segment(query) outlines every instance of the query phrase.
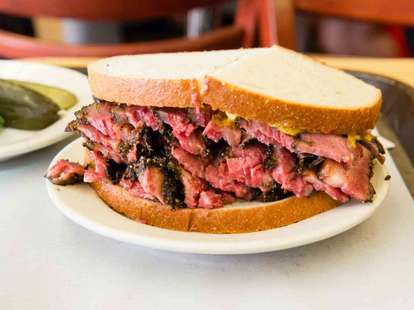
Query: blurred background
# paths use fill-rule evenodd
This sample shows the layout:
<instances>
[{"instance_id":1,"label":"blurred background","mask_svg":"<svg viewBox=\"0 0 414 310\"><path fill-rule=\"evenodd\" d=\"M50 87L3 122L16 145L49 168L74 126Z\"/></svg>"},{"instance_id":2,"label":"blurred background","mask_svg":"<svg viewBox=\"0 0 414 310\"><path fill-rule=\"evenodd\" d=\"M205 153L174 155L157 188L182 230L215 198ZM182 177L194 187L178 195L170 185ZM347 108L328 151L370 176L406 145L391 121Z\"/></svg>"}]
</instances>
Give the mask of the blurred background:
<instances>
[{"instance_id":1,"label":"blurred background","mask_svg":"<svg viewBox=\"0 0 414 310\"><path fill-rule=\"evenodd\" d=\"M405 57L414 55L414 0L408 0L250 0L229 1L211 0L155 0L143 1L125 0L119 1L85 0L0 0L0 57L5 58L51 56L107 56L119 54L131 54L151 52L210 49L261 46L277 44L304 52L379 57Z\"/></svg>"},{"instance_id":2,"label":"blurred background","mask_svg":"<svg viewBox=\"0 0 414 310\"><path fill-rule=\"evenodd\" d=\"M121 0L117 1L97 0L0 0L0 58L23 58L75 68L86 73L85 66L96 57L131 54L222 49L279 45L314 55L327 64L349 70L355 75L381 88L384 95L382 114L378 127L381 133L396 143L397 147L392 153L405 177L408 184L414 184L414 146L413 142L414 124L414 87L414 76L413 63L408 63L410 56L414 56L414 0L208 0ZM383 75L405 82L406 84L382 77ZM372 58L353 58L364 56Z\"/></svg>"}]
</instances>

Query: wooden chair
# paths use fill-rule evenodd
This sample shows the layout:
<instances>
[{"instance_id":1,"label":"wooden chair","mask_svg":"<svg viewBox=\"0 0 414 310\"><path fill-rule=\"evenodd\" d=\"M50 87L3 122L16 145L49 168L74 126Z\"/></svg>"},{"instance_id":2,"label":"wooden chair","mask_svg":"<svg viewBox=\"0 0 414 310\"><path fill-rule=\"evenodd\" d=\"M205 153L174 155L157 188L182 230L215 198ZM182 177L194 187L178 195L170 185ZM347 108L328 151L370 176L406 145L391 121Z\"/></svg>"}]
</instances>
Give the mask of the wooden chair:
<instances>
[{"instance_id":1,"label":"wooden chair","mask_svg":"<svg viewBox=\"0 0 414 310\"><path fill-rule=\"evenodd\" d=\"M277 36L266 34L266 28L261 35L261 45L267 45L277 43L288 48L295 49L296 45L295 40L294 17L295 10L306 12L347 18L380 23L385 24L414 26L414 0L274 0L270 1L261 1L261 11L274 12L267 18L272 20L267 22L275 25Z\"/></svg>"},{"instance_id":2,"label":"wooden chair","mask_svg":"<svg viewBox=\"0 0 414 310\"><path fill-rule=\"evenodd\" d=\"M216 29L206 33L196 38L176 38L149 42L114 44L100 44L80 45L50 42L1 30L0 31L0 56L9 58L55 56L69 57L71 56L98 57L127 54L203 50L249 47L253 46L258 23L259 9L260 0L238 0L235 21L233 25ZM224 0L179 0L175 1L167 0L121 0L117 1L95 0L18 0L0 0L0 12L28 17L57 17L76 18L86 20L134 20L151 17L164 16L186 12L196 7L215 6L225 2ZM267 24L265 22L260 24L260 31ZM273 33L271 29L265 33Z\"/></svg>"}]
</instances>

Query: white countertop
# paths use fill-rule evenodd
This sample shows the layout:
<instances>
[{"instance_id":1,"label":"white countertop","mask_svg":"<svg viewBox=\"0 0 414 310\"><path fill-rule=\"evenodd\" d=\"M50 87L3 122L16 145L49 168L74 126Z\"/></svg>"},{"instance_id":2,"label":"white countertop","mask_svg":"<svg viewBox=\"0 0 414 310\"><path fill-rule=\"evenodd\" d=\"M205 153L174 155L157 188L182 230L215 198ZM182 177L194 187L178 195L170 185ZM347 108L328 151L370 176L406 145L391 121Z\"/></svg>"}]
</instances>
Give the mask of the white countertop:
<instances>
[{"instance_id":1,"label":"white countertop","mask_svg":"<svg viewBox=\"0 0 414 310\"><path fill-rule=\"evenodd\" d=\"M369 220L346 233L312 245L273 253L236 256L210 256L169 253L126 244L102 237L81 227L64 217L51 202L46 193L43 176L51 159L68 141L43 150L5 162L0 163L0 309L123 309L193 309L377 309L414 309L414 204L392 161L388 159L387 164L392 177L390 192L383 205Z\"/></svg>"}]
</instances>

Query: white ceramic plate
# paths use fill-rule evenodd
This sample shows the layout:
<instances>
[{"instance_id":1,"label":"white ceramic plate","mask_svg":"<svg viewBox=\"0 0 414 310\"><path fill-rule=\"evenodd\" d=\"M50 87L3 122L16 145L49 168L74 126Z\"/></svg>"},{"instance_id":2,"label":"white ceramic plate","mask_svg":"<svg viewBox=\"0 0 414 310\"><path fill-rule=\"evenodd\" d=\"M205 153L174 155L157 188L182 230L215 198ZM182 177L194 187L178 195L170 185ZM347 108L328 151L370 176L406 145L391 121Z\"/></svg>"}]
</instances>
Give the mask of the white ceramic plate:
<instances>
[{"instance_id":1,"label":"white ceramic plate","mask_svg":"<svg viewBox=\"0 0 414 310\"><path fill-rule=\"evenodd\" d=\"M0 130L0 160L5 160L15 156L27 153L47 146L66 138L69 134L63 131L69 121L73 118L73 112L80 109L81 106L90 104L92 100L86 76L78 72L69 69L43 64L18 61L0 60L0 79L12 79L43 83L52 86L60 87L74 93L78 99L78 103L69 110L63 111L59 120L45 129L32 131L7 128Z\"/></svg>"},{"instance_id":2,"label":"white ceramic plate","mask_svg":"<svg viewBox=\"0 0 414 310\"><path fill-rule=\"evenodd\" d=\"M181 232L163 229L135 222L117 213L104 204L88 185L82 184L67 186L56 186L46 180L47 190L52 200L65 215L80 225L97 233L117 240L159 249L191 253L214 254L240 254L266 252L290 248L311 243L328 238L352 228L366 219L374 212L385 198L388 188L388 182L383 182L386 172L382 165L377 165L373 168L375 173L372 182L377 193L373 202L364 204L356 202L351 202L303 221L284 227L260 232L226 235L185 232ZM74 161L83 162L83 156L82 139L77 139L63 149L54 159L51 165L59 159L65 158Z\"/></svg>"}]
</instances>

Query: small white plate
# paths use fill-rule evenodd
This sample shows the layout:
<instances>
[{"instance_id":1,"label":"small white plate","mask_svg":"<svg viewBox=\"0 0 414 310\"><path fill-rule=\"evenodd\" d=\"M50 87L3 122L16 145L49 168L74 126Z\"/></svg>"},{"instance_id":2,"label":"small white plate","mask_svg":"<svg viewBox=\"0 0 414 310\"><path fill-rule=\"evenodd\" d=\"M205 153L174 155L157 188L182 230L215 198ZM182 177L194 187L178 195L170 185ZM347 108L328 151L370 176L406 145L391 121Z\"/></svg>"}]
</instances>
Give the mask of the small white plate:
<instances>
[{"instance_id":1,"label":"small white plate","mask_svg":"<svg viewBox=\"0 0 414 310\"><path fill-rule=\"evenodd\" d=\"M344 205L297 223L280 228L260 232L225 235L173 231L150 226L133 221L117 213L104 204L88 185L82 184L67 186L56 186L46 180L47 190L52 200L65 215L80 225L97 233L111 238L129 243L160 249L181 252L208 254L241 254L267 252L295 247L325 239L350 229L368 218L378 207L384 199L388 190L388 182L384 180L386 173L385 168L379 164L374 167L375 174L372 181L376 194L373 202L364 204L353 201ZM62 158L74 161L83 162L83 154L82 139L77 139L60 151L51 164Z\"/></svg>"},{"instance_id":2,"label":"small white plate","mask_svg":"<svg viewBox=\"0 0 414 310\"><path fill-rule=\"evenodd\" d=\"M81 108L81 106L92 103L92 98L86 76L78 72L68 69L44 64L19 61L0 60L0 79L13 79L41 83L62 88L74 93L78 99L78 103L68 110L58 112L62 113L60 119L45 129L32 131L7 128L0 130L0 161L4 160L42 148L57 142L67 137L70 133L65 133L64 130L67 124L73 118L73 113Z\"/></svg>"}]
</instances>

